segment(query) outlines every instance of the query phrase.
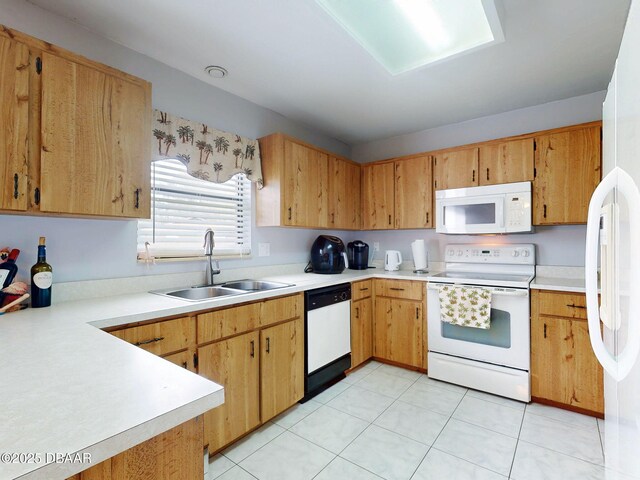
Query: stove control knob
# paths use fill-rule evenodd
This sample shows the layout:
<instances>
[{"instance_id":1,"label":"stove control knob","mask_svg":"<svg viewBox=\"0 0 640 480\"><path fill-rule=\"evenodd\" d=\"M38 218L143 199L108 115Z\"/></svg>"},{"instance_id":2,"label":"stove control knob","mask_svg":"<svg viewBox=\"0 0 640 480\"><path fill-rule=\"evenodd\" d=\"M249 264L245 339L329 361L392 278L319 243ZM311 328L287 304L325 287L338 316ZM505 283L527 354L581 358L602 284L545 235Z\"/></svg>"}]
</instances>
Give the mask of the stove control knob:
<instances>
[{"instance_id":1,"label":"stove control knob","mask_svg":"<svg viewBox=\"0 0 640 480\"><path fill-rule=\"evenodd\" d=\"M530 254L531 253L527 250L522 250L522 256L524 257L528 257Z\"/></svg>"},{"instance_id":2,"label":"stove control knob","mask_svg":"<svg viewBox=\"0 0 640 480\"><path fill-rule=\"evenodd\" d=\"M512 256L514 257L518 257L520 254L521 253L517 250L513 250L515 251L512 251Z\"/></svg>"},{"instance_id":3,"label":"stove control knob","mask_svg":"<svg viewBox=\"0 0 640 480\"><path fill-rule=\"evenodd\" d=\"M458 250L457 253L458 256L462 256L463 255L463 251L462 250Z\"/></svg>"},{"instance_id":4,"label":"stove control knob","mask_svg":"<svg viewBox=\"0 0 640 480\"><path fill-rule=\"evenodd\" d=\"M449 249L447 253L449 256L453 256L454 254L454 250L450 249L450 251Z\"/></svg>"},{"instance_id":5,"label":"stove control knob","mask_svg":"<svg viewBox=\"0 0 640 480\"><path fill-rule=\"evenodd\" d=\"M342 292L340 295L340 300L345 301L346 301L348 296L346 292Z\"/></svg>"}]
</instances>

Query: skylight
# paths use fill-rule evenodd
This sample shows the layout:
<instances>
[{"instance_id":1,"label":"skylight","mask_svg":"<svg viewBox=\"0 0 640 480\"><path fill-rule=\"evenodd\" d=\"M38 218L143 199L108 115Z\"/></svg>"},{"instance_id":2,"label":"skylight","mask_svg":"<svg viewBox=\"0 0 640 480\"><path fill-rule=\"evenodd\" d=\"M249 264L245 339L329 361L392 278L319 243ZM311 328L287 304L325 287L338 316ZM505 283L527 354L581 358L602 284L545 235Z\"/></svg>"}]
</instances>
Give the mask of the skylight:
<instances>
[{"instance_id":1,"label":"skylight","mask_svg":"<svg viewBox=\"0 0 640 480\"><path fill-rule=\"evenodd\" d=\"M430 64L504 41L503 33L493 0L315 0L382 65L394 76Z\"/></svg>"}]
</instances>

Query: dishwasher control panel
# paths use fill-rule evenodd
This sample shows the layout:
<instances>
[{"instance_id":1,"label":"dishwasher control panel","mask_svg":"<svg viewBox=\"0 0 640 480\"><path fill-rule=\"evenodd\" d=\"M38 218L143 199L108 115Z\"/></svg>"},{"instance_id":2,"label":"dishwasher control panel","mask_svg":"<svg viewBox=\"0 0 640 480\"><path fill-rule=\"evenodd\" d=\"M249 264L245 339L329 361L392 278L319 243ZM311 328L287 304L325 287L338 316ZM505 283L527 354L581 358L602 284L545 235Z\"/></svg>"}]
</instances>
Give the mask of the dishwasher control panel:
<instances>
[{"instance_id":1,"label":"dishwasher control panel","mask_svg":"<svg viewBox=\"0 0 640 480\"><path fill-rule=\"evenodd\" d=\"M306 311L309 311L327 306L338 303L348 301L351 299L351 283L346 283L312 290L305 292L306 305L305 306Z\"/></svg>"}]
</instances>

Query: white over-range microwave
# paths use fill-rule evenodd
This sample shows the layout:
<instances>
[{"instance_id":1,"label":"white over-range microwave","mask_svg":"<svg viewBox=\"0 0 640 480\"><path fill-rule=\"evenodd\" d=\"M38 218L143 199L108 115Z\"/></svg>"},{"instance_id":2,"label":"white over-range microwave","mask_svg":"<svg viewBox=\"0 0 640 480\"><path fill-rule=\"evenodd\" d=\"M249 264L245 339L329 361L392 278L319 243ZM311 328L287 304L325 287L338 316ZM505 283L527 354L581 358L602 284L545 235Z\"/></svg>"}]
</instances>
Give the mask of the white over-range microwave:
<instances>
[{"instance_id":1,"label":"white over-range microwave","mask_svg":"<svg viewBox=\"0 0 640 480\"><path fill-rule=\"evenodd\" d=\"M519 182L514 183L443 190L436 191L436 232L448 234L490 234L528 232L532 232L532 215L531 182Z\"/></svg>"}]
</instances>

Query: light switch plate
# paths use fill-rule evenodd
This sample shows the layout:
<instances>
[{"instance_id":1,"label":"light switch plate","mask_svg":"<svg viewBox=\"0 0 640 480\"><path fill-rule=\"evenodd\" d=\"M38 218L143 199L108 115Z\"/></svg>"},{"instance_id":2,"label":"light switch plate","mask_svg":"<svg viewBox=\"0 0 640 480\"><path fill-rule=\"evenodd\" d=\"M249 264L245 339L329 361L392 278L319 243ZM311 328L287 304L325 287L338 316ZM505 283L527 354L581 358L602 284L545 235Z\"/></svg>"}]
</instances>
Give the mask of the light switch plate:
<instances>
[{"instance_id":1,"label":"light switch plate","mask_svg":"<svg viewBox=\"0 0 640 480\"><path fill-rule=\"evenodd\" d=\"M265 257L270 256L270 243L259 243L258 247L258 256L261 257Z\"/></svg>"}]
</instances>

